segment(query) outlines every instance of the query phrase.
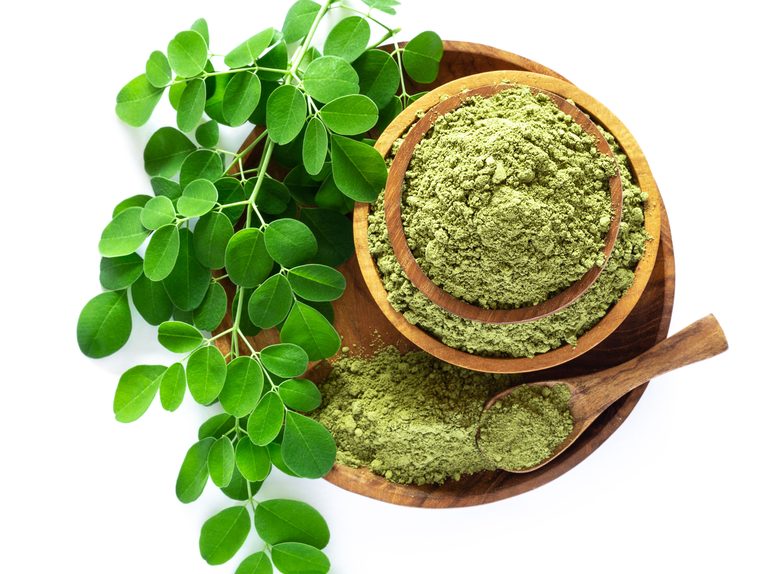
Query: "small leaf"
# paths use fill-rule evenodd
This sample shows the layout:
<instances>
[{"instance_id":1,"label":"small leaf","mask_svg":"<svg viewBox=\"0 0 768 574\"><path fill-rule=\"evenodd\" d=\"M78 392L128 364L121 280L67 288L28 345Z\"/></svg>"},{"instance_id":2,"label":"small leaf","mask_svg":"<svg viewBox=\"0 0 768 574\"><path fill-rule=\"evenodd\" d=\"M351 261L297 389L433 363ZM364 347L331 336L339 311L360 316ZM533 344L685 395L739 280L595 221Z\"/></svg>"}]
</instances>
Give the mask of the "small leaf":
<instances>
[{"instance_id":1,"label":"small leaf","mask_svg":"<svg viewBox=\"0 0 768 574\"><path fill-rule=\"evenodd\" d=\"M112 213L112 219L116 218L122 212L132 207L138 207L143 208L151 198L151 196L144 194L139 194L126 198L116 205Z\"/></svg>"},{"instance_id":2,"label":"small leaf","mask_svg":"<svg viewBox=\"0 0 768 574\"><path fill-rule=\"evenodd\" d=\"M206 438L212 438L217 439L225 435L229 432L234 429L236 423L236 419L227 413L221 413L211 417L200 426L198 432L198 440L202 440Z\"/></svg>"},{"instance_id":3,"label":"small leaf","mask_svg":"<svg viewBox=\"0 0 768 574\"><path fill-rule=\"evenodd\" d=\"M334 268L318 264L308 264L292 268L288 273L287 277L294 292L305 300L312 301L332 301L338 299L343 293L346 286L346 281L344 276Z\"/></svg>"},{"instance_id":4,"label":"small leaf","mask_svg":"<svg viewBox=\"0 0 768 574\"><path fill-rule=\"evenodd\" d=\"M300 132L304 124L307 113L307 105L304 95L293 85L287 84L279 87L270 94L267 104L266 117L267 130L270 138L277 144L286 144L293 140Z\"/></svg>"},{"instance_id":5,"label":"small leaf","mask_svg":"<svg viewBox=\"0 0 768 574\"><path fill-rule=\"evenodd\" d=\"M302 157L304 166L307 172L312 175L316 175L321 171L328 152L328 135L322 121L313 116L309 121L305 130L302 148Z\"/></svg>"},{"instance_id":6,"label":"small leaf","mask_svg":"<svg viewBox=\"0 0 768 574\"><path fill-rule=\"evenodd\" d=\"M352 65L359 77L360 93L367 96L376 104L379 109L383 109L397 93L400 81L399 70L397 64L390 54L381 50L374 49L365 51Z\"/></svg>"},{"instance_id":7,"label":"small leaf","mask_svg":"<svg viewBox=\"0 0 768 574\"><path fill-rule=\"evenodd\" d=\"M213 148L217 145L219 138L219 123L213 120L210 120L198 126L195 132L195 138L200 145L207 148Z\"/></svg>"},{"instance_id":8,"label":"small leaf","mask_svg":"<svg viewBox=\"0 0 768 574\"><path fill-rule=\"evenodd\" d=\"M172 72L167 58L163 52L159 51L153 51L150 55L147 62L145 71L147 79L155 88L162 88L168 85L172 79Z\"/></svg>"},{"instance_id":9,"label":"small leaf","mask_svg":"<svg viewBox=\"0 0 768 574\"><path fill-rule=\"evenodd\" d=\"M207 21L203 18L199 18L193 22L189 29L199 33L203 38L207 47L209 44L209 31Z\"/></svg>"},{"instance_id":10,"label":"small leaf","mask_svg":"<svg viewBox=\"0 0 768 574\"><path fill-rule=\"evenodd\" d=\"M160 324L158 331L158 340L163 347L175 353L187 353L197 348L202 342L204 337L197 328L182 322L174 321L170 321Z\"/></svg>"},{"instance_id":11,"label":"small leaf","mask_svg":"<svg viewBox=\"0 0 768 574\"><path fill-rule=\"evenodd\" d=\"M159 392L161 404L164 409L173 412L180 406L183 401L186 389L186 375L182 363L174 363L165 372L161 380Z\"/></svg>"},{"instance_id":12,"label":"small leaf","mask_svg":"<svg viewBox=\"0 0 768 574\"><path fill-rule=\"evenodd\" d=\"M261 399L253 412L248 419L247 428L248 436L253 443L260 446L264 446L272 442L279 433L282 426L285 410L282 400L275 392L267 392Z\"/></svg>"},{"instance_id":13,"label":"small leaf","mask_svg":"<svg viewBox=\"0 0 768 574\"><path fill-rule=\"evenodd\" d=\"M260 502L254 514L254 525L259 537L268 544L273 545L289 542L299 542L321 549L328 545L330 534L327 523L317 510L308 504L299 501L284 499L273 499Z\"/></svg>"},{"instance_id":14,"label":"small leaf","mask_svg":"<svg viewBox=\"0 0 768 574\"><path fill-rule=\"evenodd\" d=\"M255 74L249 71L235 73L225 90L222 103L222 111L225 118L231 126L238 126L246 122L255 109L261 96L261 83L259 77Z\"/></svg>"},{"instance_id":15,"label":"small leaf","mask_svg":"<svg viewBox=\"0 0 768 574\"><path fill-rule=\"evenodd\" d=\"M354 252L354 243L352 239L352 224L348 218L338 213L325 209L302 209L299 219L310 228L318 241L318 252L314 262L332 266L339 265L351 257Z\"/></svg>"},{"instance_id":16,"label":"small leaf","mask_svg":"<svg viewBox=\"0 0 768 574\"><path fill-rule=\"evenodd\" d=\"M288 49L285 41L282 40L277 43L259 59L257 63L259 68L257 73L263 81L277 82L281 80L286 72L281 71L288 68ZM266 71L267 68L278 71Z\"/></svg>"},{"instance_id":17,"label":"small leaf","mask_svg":"<svg viewBox=\"0 0 768 574\"><path fill-rule=\"evenodd\" d=\"M271 44L276 31L272 28L268 28L253 36L229 52L224 59L225 64L231 68L239 68L252 65L261 55L264 51Z\"/></svg>"},{"instance_id":18,"label":"small leaf","mask_svg":"<svg viewBox=\"0 0 768 574\"><path fill-rule=\"evenodd\" d=\"M258 327L266 329L276 326L285 319L291 308L293 297L290 285L283 275L278 274L269 278L253 292L248 303L248 314L252 322Z\"/></svg>"},{"instance_id":19,"label":"small leaf","mask_svg":"<svg viewBox=\"0 0 768 574\"><path fill-rule=\"evenodd\" d=\"M359 93L359 79L353 67L343 59L336 56L324 56L311 62L307 67L304 77L304 87L309 95L320 102L325 103L346 95Z\"/></svg>"},{"instance_id":20,"label":"small leaf","mask_svg":"<svg viewBox=\"0 0 768 574\"><path fill-rule=\"evenodd\" d=\"M142 416L150 406L159 388L162 377L167 369L163 366L157 365L139 365L128 370L120 377L113 402L113 410L118 421L124 423L133 422Z\"/></svg>"},{"instance_id":21,"label":"small leaf","mask_svg":"<svg viewBox=\"0 0 768 574\"><path fill-rule=\"evenodd\" d=\"M263 373L259 364L252 357L240 356L231 361L227 366L226 380L219 397L221 404L225 411L239 418L246 416L254 410L259 402L263 387Z\"/></svg>"},{"instance_id":22,"label":"small leaf","mask_svg":"<svg viewBox=\"0 0 768 574\"><path fill-rule=\"evenodd\" d=\"M274 260L286 267L292 267L314 256L317 251L317 242L311 231L306 225L295 219L285 218L271 222L264 231L264 240L267 251Z\"/></svg>"},{"instance_id":23,"label":"small leaf","mask_svg":"<svg viewBox=\"0 0 768 574\"><path fill-rule=\"evenodd\" d=\"M356 201L367 202L374 201L386 183L388 172L384 160L377 150L368 145L345 137L334 135L331 139L331 152L333 175L334 181L341 192L348 196Z\"/></svg>"},{"instance_id":24,"label":"small leaf","mask_svg":"<svg viewBox=\"0 0 768 574\"><path fill-rule=\"evenodd\" d=\"M223 176L224 172L224 168L221 156L212 150L197 150L186 157L181 166L179 180L182 190L194 180L203 179L214 182Z\"/></svg>"},{"instance_id":25,"label":"small leaf","mask_svg":"<svg viewBox=\"0 0 768 574\"><path fill-rule=\"evenodd\" d=\"M275 215L283 213L290 202L290 194L288 188L284 183L274 179L267 175L263 180L255 200L257 207L264 213ZM256 182L254 177L246 183L246 191L252 190Z\"/></svg>"},{"instance_id":26,"label":"small leaf","mask_svg":"<svg viewBox=\"0 0 768 574\"><path fill-rule=\"evenodd\" d=\"M179 501L186 504L194 501L199 498L203 491L208 479L208 467L207 463L209 451L215 441L213 438L203 438L189 449L186 454L178 475L175 488L177 497Z\"/></svg>"},{"instance_id":27,"label":"small leaf","mask_svg":"<svg viewBox=\"0 0 768 574\"><path fill-rule=\"evenodd\" d=\"M370 27L366 19L356 16L351 16L343 19L336 24L333 29L329 32L324 45L323 53L326 55L338 56L349 62L356 60L365 50L370 39Z\"/></svg>"},{"instance_id":28,"label":"small leaf","mask_svg":"<svg viewBox=\"0 0 768 574\"><path fill-rule=\"evenodd\" d=\"M236 570L235 574L273 574L273 569L269 558L264 551L260 551L249 556L243 560Z\"/></svg>"},{"instance_id":29,"label":"small leaf","mask_svg":"<svg viewBox=\"0 0 768 574\"><path fill-rule=\"evenodd\" d=\"M320 9L320 5L310 0L298 0L291 6L286 15L282 28L284 38L287 43L297 42L306 36L309 31L316 16Z\"/></svg>"},{"instance_id":30,"label":"small leaf","mask_svg":"<svg viewBox=\"0 0 768 574\"><path fill-rule=\"evenodd\" d=\"M172 224L160 228L153 235L148 245L145 253L144 268L144 272L148 279L155 281L161 281L169 276L173 270L177 260L180 248L180 236L178 228Z\"/></svg>"},{"instance_id":31,"label":"small leaf","mask_svg":"<svg viewBox=\"0 0 768 574\"><path fill-rule=\"evenodd\" d=\"M235 455L233 446L231 441L227 436L217 439L209 451L208 462L209 474L214 484L219 487L225 487L231 482L234 470L235 462Z\"/></svg>"},{"instance_id":32,"label":"small leaf","mask_svg":"<svg viewBox=\"0 0 768 574\"><path fill-rule=\"evenodd\" d=\"M287 343L282 343L266 346L260 352L260 359L265 368L272 373L278 376L287 378L301 375L306 371L308 364L308 358L306 352L300 347L296 345Z\"/></svg>"},{"instance_id":33,"label":"small leaf","mask_svg":"<svg viewBox=\"0 0 768 574\"><path fill-rule=\"evenodd\" d=\"M176 35L173 40L169 43L167 51L169 61L172 68L180 76L188 78L200 74L204 69L208 59L208 50L206 42L203 36L199 33L192 30L183 31Z\"/></svg>"},{"instance_id":34,"label":"small leaf","mask_svg":"<svg viewBox=\"0 0 768 574\"><path fill-rule=\"evenodd\" d=\"M426 31L417 35L406 44L403 54L403 66L410 77L418 83L430 83L436 80L443 53L443 42L435 32Z\"/></svg>"},{"instance_id":35,"label":"small leaf","mask_svg":"<svg viewBox=\"0 0 768 574\"><path fill-rule=\"evenodd\" d=\"M350 213L354 207L355 202L340 191L333 180L332 174L325 179L315 197L315 202L319 207L336 211L342 214Z\"/></svg>"},{"instance_id":36,"label":"small leaf","mask_svg":"<svg viewBox=\"0 0 768 574\"><path fill-rule=\"evenodd\" d=\"M206 90L204 81L201 79L194 79L187 82L178 104L177 113L177 125L180 130L184 132L190 132L196 127L202 117L204 111L206 99Z\"/></svg>"},{"instance_id":37,"label":"small leaf","mask_svg":"<svg viewBox=\"0 0 768 574\"><path fill-rule=\"evenodd\" d=\"M320 478L329 472L335 461L336 447L333 437L327 429L315 420L288 410L285 420L285 428L281 450L283 459L287 466L299 476L307 478Z\"/></svg>"},{"instance_id":38,"label":"small leaf","mask_svg":"<svg viewBox=\"0 0 768 574\"><path fill-rule=\"evenodd\" d=\"M365 4L372 8L391 15L395 15L396 13L395 7L400 4L399 0L362 0Z\"/></svg>"},{"instance_id":39,"label":"small leaf","mask_svg":"<svg viewBox=\"0 0 768 574\"><path fill-rule=\"evenodd\" d=\"M142 208L136 207L131 207L122 211L107 225L102 233L99 245L99 252L106 257L116 257L128 255L140 247L150 233L141 225L141 216Z\"/></svg>"},{"instance_id":40,"label":"small leaf","mask_svg":"<svg viewBox=\"0 0 768 574\"><path fill-rule=\"evenodd\" d=\"M293 343L303 348L311 361L319 360L333 356L338 350L340 346L340 339L334 328L319 311L301 302L296 302L284 323L279 336L282 343Z\"/></svg>"},{"instance_id":41,"label":"small leaf","mask_svg":"<svg viewBox=\"0 0 768 574\"><path fill-rule=\"evenodd\" d=\"M212 346L208 346L197 350L190 356L187 366L187 379L190 392L195 401L204 405L210 404L218 397L225 383L227 368L223 357L218 349Z\"/></svg>"},{"instance_id":42,"label":"small leaf","mask_svg":"<svg viewBox=\"0 0 768 574\"><path fill-rule=\"evenodd\" d=\"M157 325L170 318L174 307L162 283L149 280L146 276L142 275L131 287L131 297L135 307L145 321L151 325Z\"/></svg>"},{"instance_id":43,"label":"small leaf","mask_svg":"<svg viewBox=\"0 0 768 574\"><path fill-rule=\"evenodd\" d=\"M144 227L148 229L155 230L173 222L176 215L173 203L168 197L162 195L149 199L142 209L141 218L141 222Z\"/></svg>"},{"instance_id":44,"label":"small leaf","mask_svg":"<svg viewBox=\"0 0 768 574\"><path fill-rule=\"evenodd\" d=\"M178 199L181 194L181 188L178 182L169 179L161 176L155 176L150 179L150 183L156 197L166 197L172 201Z\"/></svg>"},{"instance_id":45,"label":"small leaf","mask_svg":"<svg viewBox=\"0 0 768 574\"><path fill-rule=\"evenodd\" d=\"M309 412L319 407L322 399L320 391L314 383L306 379L290 379L283 382L279 385L278 392L287 407L300 411Z\"/></svg>"},{"instance_id":46,"label":"small leaf","mask_svg":"<svg viewBox=\"0 0 768 574\"><path fill-rule=\"evenodd\" d=\"M271 469L271 461L266 447L254 445L248 437L244 437L237 444L235 456L237 466L244 478L250 481L262 482L269 474Z\"/></svg>"},{"instance_id":47,"label":"small leaf","mask_svg":"<svg viewBox=\"0 0 768 574\"><path fill-rule=\"evenodd\" d=\"M163 88L157 88L150 83L145 74L141 74L132 80L119 91L116 100L116 113L120 119L132 126L137 127L147 122L163 93Z\"/></svg>"},{"instance_id":48,"label":"small leaf","mask_svg":"<svg viewBox=\"0 0 768 574\"><path fill-rule=\"evenodd\" d=\"M212 331L220 325L226 314L227 304L227 296L223 287L218 282L212 282L209 287L204 299L200 305L193 313L193 319L195 326L202 330L208 331Z\"/></svg>"},{"instance_id":49,"label":"small leaf","mask_svg":"<svg viewBox=\"0 0 768 574\"><path fill-rule=\"evenodd\" d=\"M235 506L223 510L207 520L202 527L199 544L201 556L211 565L223 564L233 557L242 546L249 533L251 525L249 515L245 506Z\"/></svg>"},{"instance_id":50,"label":"small leaf","mask_svg":"<svg viewBox=\"0 0 768 574\"><path fill-rule=\"evenodd\" d=\"M320 185L315 176L308 174L302 165L298 165L285 176L283 182L287 187L292 198L300 205L312 205L315 193Z\"/></svg>"},{"instance_id":51,"label":"small leaf","mask_svg":"<svg viewBox=\"0 0 768 574\"><path fill-rule=\"evenodd\" d=\"M301 543L293 542L286 542L273 546L272 551L272 559L276 567L284 574L304 574L308 573L317 574L327 574L330 568L330 562L323 552L312 546Z\"/></svg>"},{"instance_id":52,"label":"small leaf","mask_svg":"<svg viewBox=\"0 0 768 574\"><path fill-rule=\"evenodd\" d=\"M375 129L383 132L387 127L403 110L403 106L400 98L395 96L390 101L387 105L380 109L379 120Z\"/></svg>"},{"instance_id":53,"label":"small leaf","mask_svg":"<svg viewBox=\"0 0 768 574\"><path fill-rule=\"evenodd\" d=\"M201 216L209 212L215 205L218 198L218 193L214 184L210 181L206 179L198 179L189 183L184 189L182 195L177 202L179 213L187 217L196 217Z\"/></svg>"},{"instance_id":54,"label":"small leaf","mask_svg":"<svg viewBox=\"0 0 768 574\"><path fill-rule=\"evenodd\" d=\"M246 501L248 500L260 490L262 482L247 482L235 465L231 482L226 486L221 488L221 492L233 500ZM250 494L249 491L249 484L250 486Z\"/></svg>"},{"instance_id":55,"label":"small leaf","mask_svg":"<svg viewBox=\"0 0 768 574\"><path fill-rule=\"evenodd\" d=\"M230 240L225 251L225 265L230 280L241 287L254 287L260 284L269 274L272 268L273 262L266 249L264 235L260 230L253 228L248 228L238 231Z\"/></svg>"},{"instance_id":56,"label":"small leaf","mask_svg":"<svg viewBox=\"0 0 768 574\"><path fill-rule=\"evenodd\" d=\"M77 326L77 339L80 350L85 355L91 358L101 358L112 354L124 346L130 335L132 326L131 315L126 291L109 291L98 295L90 300L84 307L79 316Z\"/></svg>"},{"instance_id":57,"label":"small leaf","mask_svg":"<svg viewBox=\"0 0 768 574\"><path fill-rule=\"evenodd\" d=\"M152 176L159 175L167 178L175 175L178 171L186 157L196 149L194 143L181 132L173 127L161 127L151 136L146 145L143 154L145 171Z\"/></svg>"},{"instance_id":58,"label":"small leaf","mask_svg":"<svg viewBox=\"0 0 768 574\"><path fill-rule=\"evenodd\" d=\"M180 242L179 250L174 267L170 274L163 280L163 284L169 297L175 306L184 311L192 311L199 306L207 292L211 277L210 270L202 266L192 254L192 232L186 228L179 230Z\"/></svg>"},{"instance_id":59,"label":"small leaf","mask_svg":"<svg viewBox=\"0 0 768 574\"><path fill-rule=\"evenodd\" d=\"M221 213L215 211L207 214L198 221L193 234L193 245L196 257L202 264L212 269L219 269L225 266L225 255L227 244L234 234L233 225L229 218Z\"/></svg>"},{"instance_id":60,"label":"small leaf","mask_svg":"<svg viewBox=\"0 0 768 574\"><path fill-rule=\"evenodd\" d=\"M375 103L365 95L353 94L333 100L320 109L319 114L329 129L339 134L346 135L354 135L367 132L376 125L378 118L378 109Z\"/></svg>"},{"instance_id":61,"label":"small leaf","mask_svg":"<svg viewBox=\"0 0 768 574\"><path fill-rule=\"evenodd\" d=\"M100 283L106 289L115 291L125 289L134 283L142 275L143 262L140 256L134 253L125 256L112 258L102 258L100 264Z\"/></svg>"},{"instance_id":62,"label":"small leaf","mask_svg":"<svg viewBox=\"0 0 768 574\"><path fill-rule=\"evenodd\" d=\"M286 466L282 458L281 449L281 442L274 441L266 446L269 453L272 464L286 475L296 477L297 475L290 469Z\"/></svg>"}]
</instances>

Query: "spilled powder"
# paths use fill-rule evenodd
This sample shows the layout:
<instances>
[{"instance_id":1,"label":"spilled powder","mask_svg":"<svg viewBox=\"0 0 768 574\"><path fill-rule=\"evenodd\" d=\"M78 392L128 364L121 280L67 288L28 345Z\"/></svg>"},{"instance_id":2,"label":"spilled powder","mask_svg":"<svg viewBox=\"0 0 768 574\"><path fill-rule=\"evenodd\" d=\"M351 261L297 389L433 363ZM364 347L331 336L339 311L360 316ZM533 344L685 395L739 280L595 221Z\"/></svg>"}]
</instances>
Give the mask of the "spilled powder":
<instances>
[{"instance_id":1,"label":"spilled powder","mask_svg":"<svg viewBox=\"0 0 768 574\"><path fill-rule=\"evenodd\" d=\"M474 97L457 109L438 118L430 132L416 145L403 185L402 217L408 244L426 275L453 296L486 308L508 308L539 304L580 279L592 266L604 264L604 236L611 222L609 180L616 170L615 160L597 151L594 139L544 94L532 94L528 88L515 87L486 98Z\"/></svg>"}]
</instances>

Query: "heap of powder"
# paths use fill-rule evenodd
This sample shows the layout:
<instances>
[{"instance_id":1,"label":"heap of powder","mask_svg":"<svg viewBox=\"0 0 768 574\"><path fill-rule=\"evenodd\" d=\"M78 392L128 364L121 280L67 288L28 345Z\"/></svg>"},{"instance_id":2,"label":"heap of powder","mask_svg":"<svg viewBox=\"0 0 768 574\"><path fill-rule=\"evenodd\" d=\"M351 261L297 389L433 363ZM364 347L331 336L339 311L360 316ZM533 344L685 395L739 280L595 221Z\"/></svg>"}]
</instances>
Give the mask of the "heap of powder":
<instances>
[{"instance_id":1,"label":"heap of powder","mask_svg":"<svg viewBox=\"0 0 768 574\"><path fill-rule=\"evenodd\" d=\"M611 222L609 180L616 170L615 160L599 152L592 137L545 94L532 94L527 87L510 88L490 97L473 97L460 107L438 118L430 132L416 145L403 185L402 217L407 241L417 261L430 279L453 296L486 308L508 308L539 304L578 280L593 266L604 264L604 236Z\"/></svg>"},{"instance_id":2,"label":"heap of powder","mask_svg":"<svg viewBox=\"0 0 768 574\"><path fill-rule=\"evenodd\" d=\"M643 205L648 196L634 182L627 159L611 134L602 132L611 146L617 161L623 188L622 220L617 240L608 263L594 284L581 298L565 309L549 316L532 322L515 324L491 324L467 320L449 313L429 300L410 282L397 261L388 238L384 217L382 196L371 207L368 236L370 251L378 267L390 304L408 320L447 345L470 353L487 356L530 357L569 344L575 345L577 338L596 324L631 285L634 279L634 268L644 252L646 242L650 239L644 228ZM430 169L441 170L439 163Z\"/></svg>"},{"instance_id":3,"label":"heap of powder","mask_svg":"<svg viewBox=\"0 0 768 574\"><path fill-rule=\"evenodd\" d=\"M484 454L501 468L512 470L520 470L534 467L549 457L556 448L573 430L573 421L568 405L571 395L568 386L564 384L559 384L552 387L533 385L522 385L515 388L507 396L493 404L483 415L478 438L478 444Z\"/></svg>"},{"instance_id":4,"label":"heap of powder","mask_svg":"<svg viewBox=\"0 0 768 574\"><path fill-rule=\"evenodd\" d=\"M475 438L484 403L492 395L516 381L514 377L477 373L448 365L423 352L412 352L401 356L395 347L387 347L371 358L345 357L335 362L327 379L319 385L323 396L322 406L311 415L329 429L337 442L337 462L352 467L366 467L394 482L419 484L442 483L449 478L458 479L461 475L495 469L495 465L483 456L476 447Z\"/></svg>"}]
</instances>

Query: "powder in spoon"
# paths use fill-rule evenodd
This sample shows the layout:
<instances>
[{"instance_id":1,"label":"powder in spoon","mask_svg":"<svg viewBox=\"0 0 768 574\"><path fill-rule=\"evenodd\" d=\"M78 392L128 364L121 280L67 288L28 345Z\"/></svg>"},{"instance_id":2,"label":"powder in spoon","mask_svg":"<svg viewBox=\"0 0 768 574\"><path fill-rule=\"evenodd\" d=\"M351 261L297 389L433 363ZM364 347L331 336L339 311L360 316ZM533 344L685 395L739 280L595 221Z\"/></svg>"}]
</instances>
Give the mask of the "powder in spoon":
<instances>
[{"instance_id":1,"label":"powder in spoon","mask_svg":"<svg viewBox=\"0 0 768 574\"><path fill-rule=\"evenodd\" d=\"M521 470L533 467L546 460L571 432L573 428L573 421L568 405L571 395L568 385L558 384L551 387L536 385L522 385L514 388L507 396L493 404L482 416L478 438L478 444L483 453L500 468L512 470Z\"/></svg>"}]
</instances>

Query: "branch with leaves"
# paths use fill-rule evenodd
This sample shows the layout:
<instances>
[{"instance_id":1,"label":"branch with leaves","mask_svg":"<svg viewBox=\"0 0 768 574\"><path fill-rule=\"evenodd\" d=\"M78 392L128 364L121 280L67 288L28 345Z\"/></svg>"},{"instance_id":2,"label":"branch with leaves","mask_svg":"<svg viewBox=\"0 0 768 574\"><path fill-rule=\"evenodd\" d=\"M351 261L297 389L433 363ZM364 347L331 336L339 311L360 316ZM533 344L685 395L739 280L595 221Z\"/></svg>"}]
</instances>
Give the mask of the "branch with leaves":
<instances>
[{"instance_id":1,"label":"branch with leaves","mask_svg":"<svg viewBox=\"0 0 768 574\"><path fill-rule=\"evenodd\" d=\"M292 476L321 478L333 467L336 449L332 435L305 413L319 407L321 395L314 383L302 377L310 362L333 357L340 348L331 303L345 291L345 278L336 268L354 252L348 215L355 201L373 201L384 186L388 169L365 135L384 126L418 95L406 92L405 74L421 84L435 81L442 53L442 41L429 31L388 52L376 48L399 32L373 16L378 12L394 15L398 0L363 0L361 7L338 1L299 0L290 8L280 31L267 27L223 56L224 70L214 68L207 25L202 18L170 40L166 51L151 53L144 73L129 82L117 95L116 115L134 127L146 123L165 92L176 113L177 127L161 127L149 138L144 151L144 164L153 194L134 195L117 204L99 243L102 292L84 306L76 329L81 352L92 358L106 357L123 347L132 332L131 304L147 323L158 326L158 343L183 357L171 366L139 365L128 369L119 379L113 405L117 421L131 422L141 418L159 393L162 408L174 412L188 392L196 403L221 409L202 425L180 468L175 493L183 504L198 499L210 479L226 496L241 503L220 511L204 523L200 537L201 556L212 565L227 562L242 547L254 527L261 546L238 566L237 574L286 573L327 572L331 565L322 550L331 536L324 518L304 502L280 499L257 501L255 497L273 466ZM238 152L219 148L220 129L249 123L265 128ZM280 343L256 349L247 337L269 328L278 328ZM316 32L321 21L336 10L342 15L318 50ZM223 354L216 342L227 338L229 353ZM244 167L258 153L257 167ZM234 296L228 297L224 282L231 284ZM372 26L381 36L371 43ZM232 326L222 327L229 312Z\"/></svg>"}]
</instances>

